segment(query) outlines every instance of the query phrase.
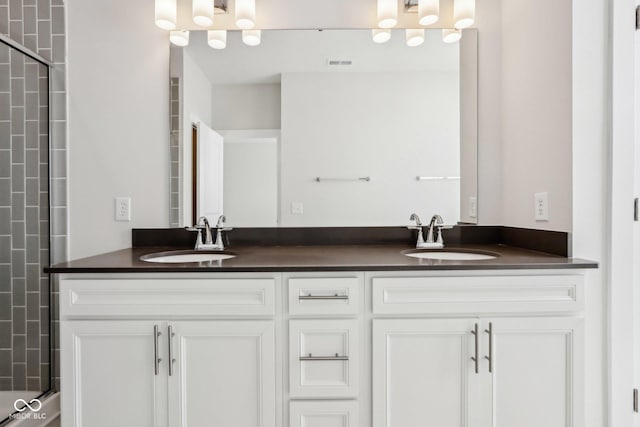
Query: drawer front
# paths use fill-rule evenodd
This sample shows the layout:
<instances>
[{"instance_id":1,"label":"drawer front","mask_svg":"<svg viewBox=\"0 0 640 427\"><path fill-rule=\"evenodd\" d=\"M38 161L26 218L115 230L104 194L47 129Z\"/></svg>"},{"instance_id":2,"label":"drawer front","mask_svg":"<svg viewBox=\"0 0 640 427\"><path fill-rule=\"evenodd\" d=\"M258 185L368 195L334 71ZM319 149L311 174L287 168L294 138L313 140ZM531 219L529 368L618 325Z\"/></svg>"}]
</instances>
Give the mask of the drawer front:
<instances>
[{"instance_id":1,"label":"drawer front","mask_svg":"<svg viewBox=\"0 0 640 427\"><path fill-rule=\"evenodd\" d=\"M359 427L358 412L358 403L354 401L327 401L320 402L316 401L299 401L290 403L290 427Z\"/></svg>"},{"instance_id":2,"label":"drawer front","mask_svg":"<svg viewBox=\"0 0 640 427\"><path fill-rule=\"evenodd\" d=\"M274 312L274 297L276 277L268 278L182 279L68 279L60 281L60 309L62 318L106 318L116 316L139 318L165 316L222 316L227 315L272 316Z\"/></svg>"},{"instance_id":3,"label":"drawer front","mask_svg":"<svg viewBox=\"0 0 640 427\"><path fill-rule=\"evenodd\" d=\"M301 397L336 398L352 398L358 396L358 386L359 359L358 350L358 327L357 320L290 320L290 331L290 394L292 398Z\"/></svg>"},{"instance_id":4,"label":"drawer front","mask_svg":"<svg viewBox=\"0 0 640 427\"><path fill-rule=\"evenodd\" d=\"M289 311L291 315L356 315L359 311L360 300L359 293L361 277L332 277L326 278L292 277L287 280L289 296Z\"/></svg>"},{"instance_id":5,"label":"drawer front","mask_svg":"<svg viewBox=\"0 0 640 427\"><path fill-rule=\"evenodd\" d=\"M373 313L378 314L423 314L517 312L568 312L581 311L583 307L583 275L547 275L545 276L507 276L445 277L372 277Z\"/></svg>"}]
</instances>

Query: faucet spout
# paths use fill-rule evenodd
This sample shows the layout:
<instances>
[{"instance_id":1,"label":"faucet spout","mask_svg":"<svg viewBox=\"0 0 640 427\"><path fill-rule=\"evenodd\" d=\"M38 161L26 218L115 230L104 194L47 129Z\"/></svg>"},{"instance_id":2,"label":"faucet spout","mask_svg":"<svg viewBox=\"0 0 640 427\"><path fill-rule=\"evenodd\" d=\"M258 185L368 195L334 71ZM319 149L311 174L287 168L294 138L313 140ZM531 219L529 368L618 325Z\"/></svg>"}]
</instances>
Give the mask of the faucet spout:
<instances>
[{"instance_id":1,"label":"faucet spout","mask_svg":"<svg viewBox=\"0 0 640 427\"><path fill-rule=\"evenodd\" d=\"M426 242L429 243L435 243L434 234L434 229L436 225L441 225L443 224L443 220L441 216L437 214L435 214L431 219L428 228L427 238Z\"/></svg>"}]
</instances>

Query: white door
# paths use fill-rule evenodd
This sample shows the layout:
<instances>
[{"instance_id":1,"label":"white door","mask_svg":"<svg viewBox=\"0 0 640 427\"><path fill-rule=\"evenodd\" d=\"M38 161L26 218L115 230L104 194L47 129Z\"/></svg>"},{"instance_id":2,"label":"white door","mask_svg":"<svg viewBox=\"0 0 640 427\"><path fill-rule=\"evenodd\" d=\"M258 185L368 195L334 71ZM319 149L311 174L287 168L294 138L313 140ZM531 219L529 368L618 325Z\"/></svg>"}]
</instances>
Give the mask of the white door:
<instances>
[{"instance_id":1,"label":"white door","mask_svg":"<svg viewBox=\"0 0 640 427\"><path fill-rule=\"evenodd\" d=\"M492 357L492 390L486 392L487 396L493 396L493 420L483 425L498 427L576 427L585 425L584 414L583 355L584 349L583 318L507 318L483 322L486 329L492 329L492 348L484 355Z\"/></svg>"},{"instance_id":2,"label":"white door","mask_svg":"<svg viewBox=\"0 0 640 427\"><path fill-rule=\"evenodd\" d=\"M278 138L230 137L225 132L224 149L224 200L225 212L230 226L243 227L276 227L278 223L279 192L278 187Z\"/></svg>"},{"instance_id":3,"label":"white door","mask_svg":"<svg viewBox=\"0 0 640 427\"><path fill-rule=\"evenodd\" d=\"M397 320L373 320L373 427L460 427L474 425L468 412L470 395L470 389L475 389L481 375L475 373L475 363L471 358L476 356L474 336L471 332L477 323L476 319L409 319Z\"/></svg>"},{"instance_id":4,"label":"white door","mask_svg":"<svg viewBox=\"0 0 640 427\"><path fill-rule=\"evenodd\" d=\"M215 221L223 212L223 179L224 175L223 158L223 137L203 123L197 123L197 133L198 137L197 144L196 192L197 196L196 209L197 214L196 219L201 216L205 216L211 221Z\"/></svg>"},{"instance_id":5,"label":"white door","mask_svg":"<svg viewBox=\"0 0 640 427\"><path fill-rule=\"evenodd\" d=\"M275 427L275 396L274 321L195 321L169 323L172 329L171 358L175 360L169 380L169 418L171 427L193 427L210 426Z\"/></svg>"},{"instance_id":6,"label":"white door","mask_svg":"<svg viewBox=\"0 0 640 427\"><path fill-rule=\"evenodd\" d=\"M166 347L163 343L163 335L154 339L154 327L162 328L161 323L149 321L62 321L61 326L61 366L62 424L66 427L111 427L121 425L144 427L167 426L166 412L167 386L166 361L162 354ZM163 359L156 370L156 358Z\"/></svg>"}]
</instances>

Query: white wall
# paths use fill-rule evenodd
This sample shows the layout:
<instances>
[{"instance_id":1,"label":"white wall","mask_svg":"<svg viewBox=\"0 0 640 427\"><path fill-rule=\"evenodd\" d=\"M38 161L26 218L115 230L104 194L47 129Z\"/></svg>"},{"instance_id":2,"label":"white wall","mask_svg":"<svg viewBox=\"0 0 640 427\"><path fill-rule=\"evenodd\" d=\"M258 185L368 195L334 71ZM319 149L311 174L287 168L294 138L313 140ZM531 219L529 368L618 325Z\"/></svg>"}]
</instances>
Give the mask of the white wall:
<instances>
[{"instance_id":1,"label":"white wall","mask_svg":"<svg viewBox=\"0 0 640 427\"><path fill-rule=\"evenodd\" d=\"M181 223L186 226L193 226L192 191L193 180L192 175L193 170L192 163L192 125L201 122L211 128L212 106L211 85L206 76L187 51L183 51L182 73L183 77L181 83L182 93L181 106L183 123L181 128L182 138L181 163L182 167L181 176L181 183L182 187L181 196L182 200L181 205Z\"/></svg>"},{"instance_id":2,"label":"white wall","mask_svg":"<svg viewBox=\"0 0 640 427\"><path fill-rule=\"evenodd\" d=\"M111 0L107 2L79 0L66 0L68 104L69 238L70 258L73 259L131 246L131 227L164 227L168 224L169 106L169 56L166 33L150 25L139 25L153 16L153 1ZM132 201L132 222L114 222L114 200L115 196L129 196Z\"/></svg>"},{"instance_id":3,"label":"white wall","mask_svg":"<svg viewBox=\"0 0 640 427\"><path fill-rule=\"evenodd\" d=\"M440 212L446 223L456 223L459 213L459 181L416 181L416 176L459 176L459 73L437 71L411 73L287 73L282 75L281 206L281 224L287 226L376 226L407 223L411 211L425 216ZM371 182L314 182L315 177L334 178L371 177ZM291 202L304 203L304 214L291 214Z\"/></svg>"},{"instance_id":4,"label":"white wall","mask_svg":"<svg viewBox=\"0 0 640 427\"><path fill-rule=\"evenodd\" d=\"M281 103L280 84L253 84L249 85L212 85L212 125L214 129L225 130L272 129L280 129L280 115Z\"/></svg>"},{"instance_id":5,"label":"white wall","mask_svg":"<svg viewBox=\"0 0 640 427\"><path fill-rule=\"evenodd\" d=\"M509 0L502 2L502 40L501 47L502 75L503 221L505 225L520 227L564 231L571 231L572 171L571 126L571 0ZM538 192L548 192L549 204L549 221L536 222L534 215L534 195Z\"/></svg>"}]
</instances>

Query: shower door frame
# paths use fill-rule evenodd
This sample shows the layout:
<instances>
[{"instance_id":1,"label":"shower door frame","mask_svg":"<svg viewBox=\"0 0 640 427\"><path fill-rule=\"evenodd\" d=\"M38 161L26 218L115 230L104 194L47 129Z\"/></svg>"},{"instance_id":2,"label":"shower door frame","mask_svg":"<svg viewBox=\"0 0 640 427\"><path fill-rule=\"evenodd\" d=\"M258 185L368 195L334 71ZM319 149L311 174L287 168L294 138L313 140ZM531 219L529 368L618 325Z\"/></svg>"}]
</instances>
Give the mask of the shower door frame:
<instances>
[{"instance_id":1,"label":"shower door frame","mask_svg":"<svg viewBox=\"0 0 640 427\"><path fill-rule=\"evenodd\" d=\"M44 58L40 55L2 34L0 34L0 43L6 45L11 49L14 49L29 58L47 67L47 105L48 115L47 119L48 123L47 132L47 191L48 225L48 247L49 245L47 264L51 264L53 246L52 237L52 216L53 212L51 200L51 172L52 128L53 116L52 112L53 108L52 103L51 84L53 63ZM49 356L49 382L48 389L42 391L37 397L38 400L49 396L55 393L54 374L55 370L55 363L53 347L53 340L54 334L52 318L52 283L51 276L48 275L49 290L48 295L49 318L47 319L49 324L48 345L47 349ZM0 420L0 427L8 424L13 421L10 416Z\"/></svg>"}]
</instances>

